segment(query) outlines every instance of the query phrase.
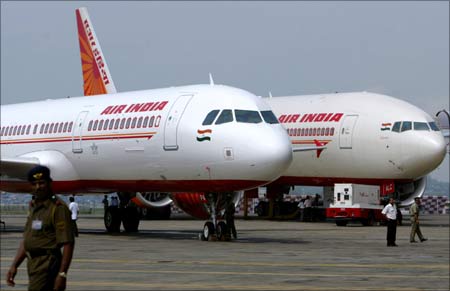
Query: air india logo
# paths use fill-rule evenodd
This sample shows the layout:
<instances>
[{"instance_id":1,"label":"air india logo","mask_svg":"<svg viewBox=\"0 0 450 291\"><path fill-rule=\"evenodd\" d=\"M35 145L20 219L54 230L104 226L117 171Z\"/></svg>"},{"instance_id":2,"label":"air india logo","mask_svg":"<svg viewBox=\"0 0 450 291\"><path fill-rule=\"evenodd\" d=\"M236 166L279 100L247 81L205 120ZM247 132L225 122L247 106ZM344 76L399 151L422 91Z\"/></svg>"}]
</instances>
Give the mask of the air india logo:
<instances>
[{"instance_id":1,"label":"air india logo","mask_svg":"<svg viewBox=\"0 0 450 291\"><path fill-rule=\"evenodd\" d=\"M211 141L211 137L208 135L211 135L212 131L211 129L200 130L200 129L196 132L200 135L196 138L198 142L209 141Z\"/></svg>"}]
</instances>

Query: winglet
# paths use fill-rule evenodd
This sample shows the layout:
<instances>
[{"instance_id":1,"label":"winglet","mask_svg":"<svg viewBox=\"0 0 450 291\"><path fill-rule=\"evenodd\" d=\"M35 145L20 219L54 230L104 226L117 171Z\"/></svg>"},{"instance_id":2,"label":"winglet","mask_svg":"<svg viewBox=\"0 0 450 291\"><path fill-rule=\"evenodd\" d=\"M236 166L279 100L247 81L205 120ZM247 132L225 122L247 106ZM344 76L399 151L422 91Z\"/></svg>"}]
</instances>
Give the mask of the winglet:
<instances>
[{"instance_id":1,"label":"winglet","mask_svg":"<svg viewBox=\"0 0 450 291\"><path fill-rule=\"evenodd\" d=\"M85 96L102 94L115 93L117 92L115 86L108 68L98 40L88 14L87 8L83 7L76 9L76 14L80 52L83 76L84 88L84 94Z\"/></svg>"}]
</instances>

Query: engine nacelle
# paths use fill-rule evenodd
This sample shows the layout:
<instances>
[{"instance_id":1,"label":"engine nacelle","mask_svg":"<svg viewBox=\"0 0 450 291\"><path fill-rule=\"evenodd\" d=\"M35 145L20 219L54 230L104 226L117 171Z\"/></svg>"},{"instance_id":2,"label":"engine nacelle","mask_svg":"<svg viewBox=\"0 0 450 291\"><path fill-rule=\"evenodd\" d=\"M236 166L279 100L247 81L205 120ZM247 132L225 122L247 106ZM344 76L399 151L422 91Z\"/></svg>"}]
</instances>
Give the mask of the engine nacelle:
<instances>
[{"instance_id":1,"label":"engine nacelle","mask_svg":"<svg viewBox=\"0 0 450 291\"><path fill-rule=\"evenodd\" d=\"M405 207L409 206L414 202L414 198L418 197L422 197L422 196L425 191L427 181L426 177L423 177L419 179L410 183L396 184L396 190L399 195L398 198L400 201L400 207Z\"/></svg>"},{"instance_id":2,"label":"engine nacelle","mask_svg":"<svg viewBox=\"0 0 450 291\"><path fill-rule=\"evenodd\" d=\"M143 193L137 192L135 196L132 200L137 206L144 208L155 208L164 207L170 205L173 201L170 196L170 193L151 192L147 192Z\"/></svg>"}]
</instances>

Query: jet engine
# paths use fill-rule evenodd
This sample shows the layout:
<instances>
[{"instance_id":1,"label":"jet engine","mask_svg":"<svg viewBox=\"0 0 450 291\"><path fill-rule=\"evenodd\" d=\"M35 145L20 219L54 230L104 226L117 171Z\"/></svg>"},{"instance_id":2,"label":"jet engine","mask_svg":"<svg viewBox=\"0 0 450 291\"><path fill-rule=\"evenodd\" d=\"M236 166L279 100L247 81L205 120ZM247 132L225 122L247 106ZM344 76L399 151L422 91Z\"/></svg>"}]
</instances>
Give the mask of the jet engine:
<instances>
[{"instance_id":1,"label":"jet engine","mask_svg":"<svg viewBox=\"0 0 450 291\"><path fill-rule=\"evenodd\" d=\"M396 187L395 187L398 194L398 198L400 201L400 207L405 207L409 206L414 202L414 198L422 196L425 190L427 182L426 176L412 182L406 183L396 183Z\"/></svg>"}]
</instances>

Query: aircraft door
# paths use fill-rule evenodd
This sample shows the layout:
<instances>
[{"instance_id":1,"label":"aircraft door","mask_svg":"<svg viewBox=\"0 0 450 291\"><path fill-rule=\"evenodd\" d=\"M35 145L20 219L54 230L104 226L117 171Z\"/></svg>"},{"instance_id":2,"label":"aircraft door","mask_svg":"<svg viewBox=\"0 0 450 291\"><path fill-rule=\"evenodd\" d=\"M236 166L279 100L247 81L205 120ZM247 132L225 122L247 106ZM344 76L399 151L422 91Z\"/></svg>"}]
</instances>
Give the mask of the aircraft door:
<instances>
[{"instance_id":1,"label":"aircraft door","mask_svg":"<svg viewBox=\"0 0 450 291\"><path fill-rule=\"evenodd\" d=\"M177 138L179 122L185 110L193 95L181 95L175 102L168 113L165 124L164 133L164 144L163 148L167 151L172 150L178 150L178 144Z\"/></svg>"},{"instance_id":2,"label":"aircraft door","mask_svg":"<svg viewBox=\"0 0 450 291\"><path fill-rule=\"evenodd\" d=\"M82 145L82 130L88 111L83 111L81 112L80 112L73 127L72 136L72 152L75 153L81 153L83 152Z\"/></svg>"},{"instance_id":3,"label":"aircraft door","mask_svg":"<svg viewBox=\"0 0 450 291\"><path fill-rule=\"evenodd\" d=\"M339 139L340 148L343 149L351 149L352 147L352 139L354 128L355 125L358 118L358 115L347 115L345 117L340 130Z\"/></svg>"}]
</instances>

